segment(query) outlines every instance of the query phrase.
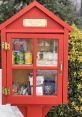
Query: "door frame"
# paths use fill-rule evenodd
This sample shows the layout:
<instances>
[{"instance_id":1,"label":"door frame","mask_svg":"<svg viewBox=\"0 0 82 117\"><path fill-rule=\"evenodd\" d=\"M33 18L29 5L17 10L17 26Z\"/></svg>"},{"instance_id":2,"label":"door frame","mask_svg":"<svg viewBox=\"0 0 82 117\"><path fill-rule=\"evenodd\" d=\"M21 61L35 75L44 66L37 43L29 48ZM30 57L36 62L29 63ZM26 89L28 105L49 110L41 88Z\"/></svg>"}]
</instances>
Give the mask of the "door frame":
<instances>
[{"instance_id":1,"label":"door frame","mask_svg":"<svg viewBox=\"0 0 82 117\"><path fill-rule=\"evenodd\" d=\"M63 84L62 86L63 82L62 84L63 80L63 70L61 74L61 70L60 67L61 61L63 65L63 37L64 39L63 34L40 34L42 33L38 34L34 34L20 33L7 33L7 42L11 43L10 44L10 49L11 50L7 51L7 87L11 88L10 89L10 95L8 96L7 97L7 102L13 104L61 104L62 102L62 96ZM58 95L56 96L35 96L36 90L35 92L36 88L36 78L34 78L34 79L33 84L34 82L34 95L32 96L13 96L11 95L12 93L12 88L11 90L12 84L12 44L11 42L13 41L11 41L14 37L14 39L17 38L24 39L29 38L34 39L34 51L36 51L36 42L37 38L53 39L56 38L54 39L58 39L59 44L58 49L58 67L56 68L58 71ZM34 58L34 66L36 70L35 64L36 58L36 57L35 55ZM35 72L34 74L34 77L36 76ZM23 103L22 101L23 99Z\"/></svg>"}]
</instances>

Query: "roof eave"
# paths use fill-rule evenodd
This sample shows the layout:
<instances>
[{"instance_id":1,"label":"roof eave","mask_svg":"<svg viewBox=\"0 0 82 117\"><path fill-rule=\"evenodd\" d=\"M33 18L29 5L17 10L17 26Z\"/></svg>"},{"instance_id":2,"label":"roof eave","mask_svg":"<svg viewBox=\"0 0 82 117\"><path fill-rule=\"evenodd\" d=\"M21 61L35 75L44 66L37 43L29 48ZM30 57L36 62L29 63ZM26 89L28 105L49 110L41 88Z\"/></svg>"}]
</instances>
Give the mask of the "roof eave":
<instances>
[{"instance_id":1,"label":"roof eave","mask_svg":"<svg viewBox=\"0 0 82 117\"><path fill-rule=\"evenodd\" d=\"M38 2L35 1L33 2L27 7L26 7L20 11L15 15L13 16L5 22L0 25L0 30L1 30L11 23L15 20L20 17L25 13L29 11L29 10L35 6L46 14L50 17L55 21L65 28L70 32L73 31L73 30L70 25L69 25L56 16L51 12L45 8L45 7L38 3Z\"/></svg>"}]
</instances>

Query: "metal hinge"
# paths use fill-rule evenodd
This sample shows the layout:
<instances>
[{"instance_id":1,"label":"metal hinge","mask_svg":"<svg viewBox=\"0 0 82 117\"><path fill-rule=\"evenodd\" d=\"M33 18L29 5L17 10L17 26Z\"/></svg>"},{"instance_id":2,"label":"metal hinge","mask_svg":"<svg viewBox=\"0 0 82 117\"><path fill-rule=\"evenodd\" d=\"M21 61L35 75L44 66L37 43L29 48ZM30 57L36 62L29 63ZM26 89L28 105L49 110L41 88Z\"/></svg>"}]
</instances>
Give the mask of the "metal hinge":
<instances>
[{"instance_id":1,"label":"metal hinge","mask_svg":"<svg viewBox=\"0 0 82 117\"><path fill-rule=\"evenodd\" d=\"M2 90L2 94L6 96L10 95L10 89L8 88L3 88Z\"/></svg>"},{"instance_id":2,"label":"metal hinge","mask_svg":"<svg viewBox=\"0 0 82 117\"><path fill-rule=\"evenodd\" d=\"M5 51L10 50L10 43L6 42L2 42L2 49L7 50Z\"/></svg>"}]
</instances>

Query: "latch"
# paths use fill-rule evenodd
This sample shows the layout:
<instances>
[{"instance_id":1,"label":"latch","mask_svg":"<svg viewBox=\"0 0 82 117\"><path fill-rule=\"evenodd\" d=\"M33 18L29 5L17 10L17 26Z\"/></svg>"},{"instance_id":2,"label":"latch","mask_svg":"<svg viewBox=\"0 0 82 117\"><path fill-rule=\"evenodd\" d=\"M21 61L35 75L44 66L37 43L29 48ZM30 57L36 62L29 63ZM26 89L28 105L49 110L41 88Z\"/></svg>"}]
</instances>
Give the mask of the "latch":
<instances>
[{"instance_id":1,"label":"latch","mask_svg":"<svg viewBox=\"0 0 82 117\"><path fill-rule=\"evenodd\" d=\"M62 62L60 62L60 73L62 76L63 67Z\"/></svg>"},{"instance_id":2,"label":"latch","mask_svg":"<svg viewBox=\"0 0 82 117\"><path fill-rule=\"evenodd\" d=\"M2 42L2 49L7 50L5 51L10 50L10 43L6 42Z\"/></svg>"},{"instance_id":3,"label":"latch","mask_svg":"<svg viewBox=\"0 0 82 117\"><path fill-rule=\"evenodd\" d=\"M2 90L2 94L6 96L10 95L10 89L8 88L3 88Z\"/></svg>"}]
</instances>

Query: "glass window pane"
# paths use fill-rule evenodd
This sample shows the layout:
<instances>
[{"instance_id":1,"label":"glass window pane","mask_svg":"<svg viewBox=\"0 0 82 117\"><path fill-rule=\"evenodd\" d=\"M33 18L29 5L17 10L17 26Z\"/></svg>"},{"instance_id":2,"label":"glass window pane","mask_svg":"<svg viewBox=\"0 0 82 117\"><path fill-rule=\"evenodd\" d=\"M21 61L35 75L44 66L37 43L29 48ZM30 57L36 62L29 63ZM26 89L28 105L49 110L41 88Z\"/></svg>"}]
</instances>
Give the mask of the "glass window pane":
<instances>
[{"instance_id":1,"label":"glass window pane","mask_svg":"<svg viewBox=\"0 0 82 117\"><path fill-rule=\"evenodd\" d=\"M15 95L32 95L33 94L33 90L31 93L31 87L33 87L33 75L31 80L30 76L31 78L31 73L33 73L33 71L31 70L19 70L15 69L17 70L13 70L12 77L13 78L12 81L12 94Z\"/></svg>"},{"instance_id":2,"label":"glass window pane","mask_svg":"<svg viewBox=\"0 0 82 117\"><path fill-rule=\"evenodd\" d=\"M33 40L31 39L13 39L12 42L12 64L15 65L15 64L18 65L32 65L33 63Z\"/></svg>"},{"instance_id":3,"label":"glass window pane","mask_svg":"<svg viewBox=\"0 0 82 117\"><path fill-rule=\"evenodd\" d=\"M46 95L50 96L53 95L57 95L57 71L55 70L39 70L37 71L36 82L36 95L39 95L37 96L42 95Z\"/></svg>"},{"instance_id":4,"label":"glass window pane","mask_svg":"<svg viewBox=\"0 0 82 117\"><path fill-rule=\"evenodd\" d=\"M38 43L38 47L37 58L37 65L40 66L57 66L58 60L58 41L56 40L51 39L53 40L45 40L39 39L37 45Z\"/></svg>"}]
</instances>

